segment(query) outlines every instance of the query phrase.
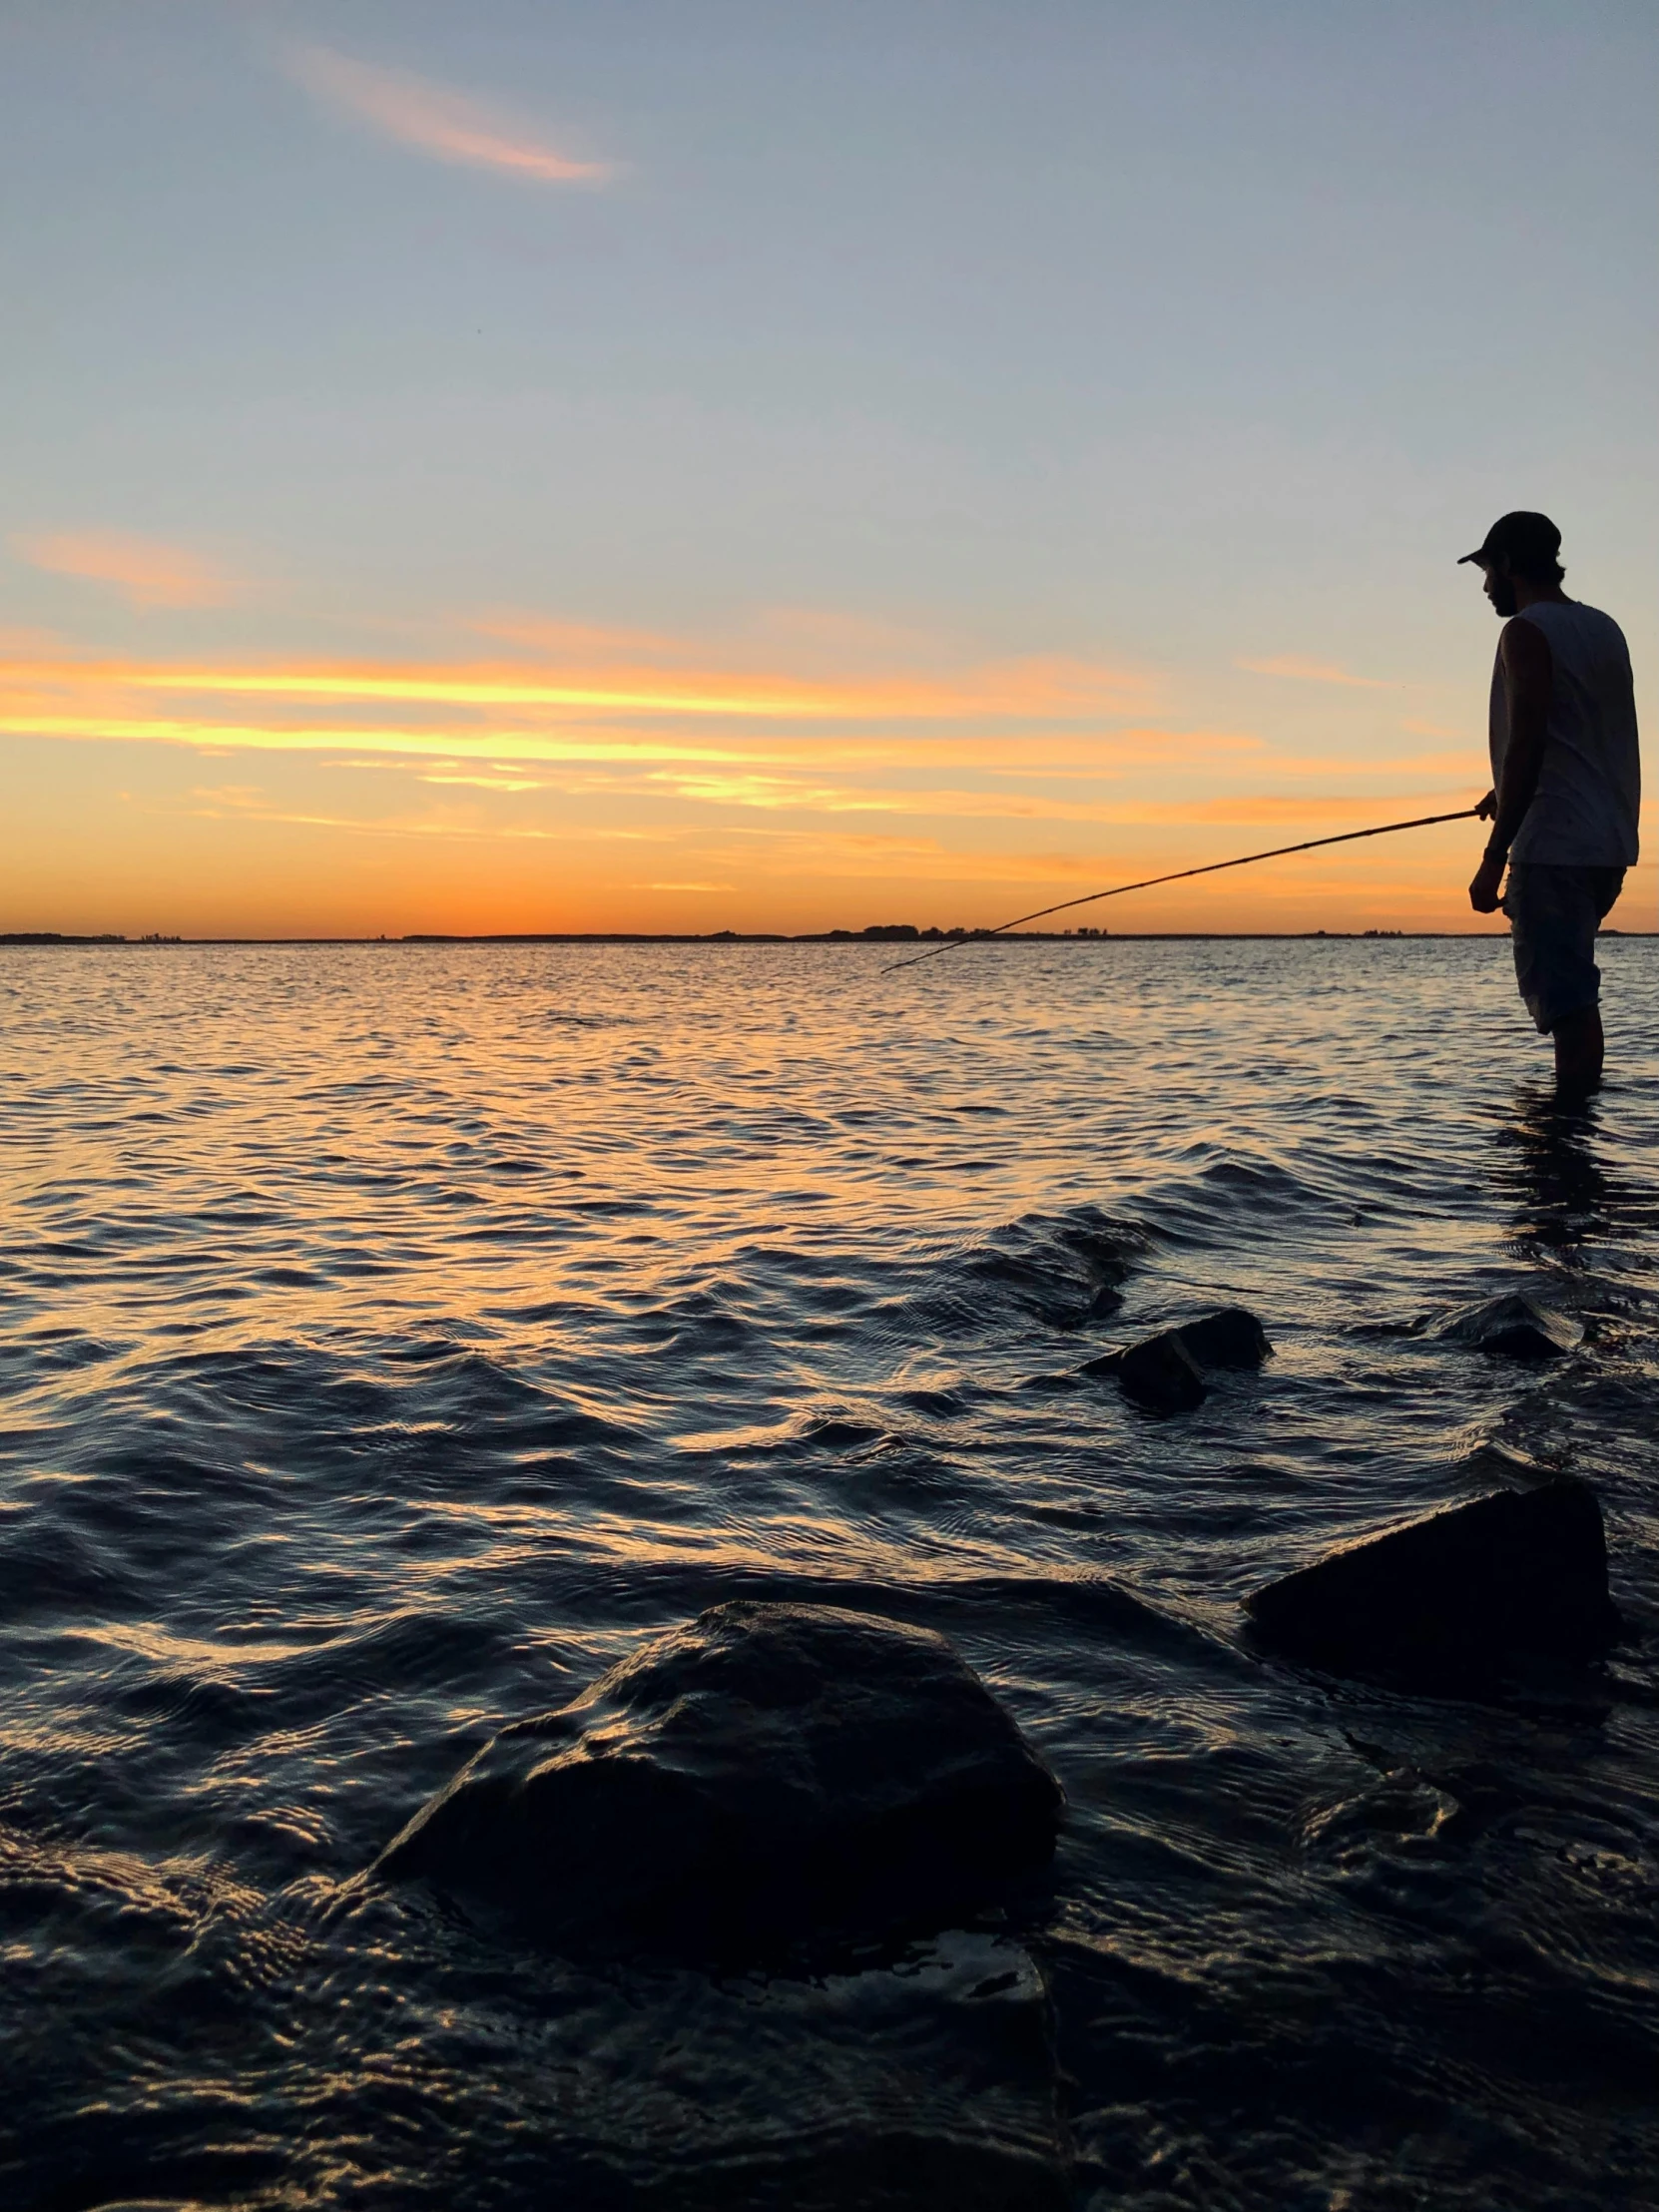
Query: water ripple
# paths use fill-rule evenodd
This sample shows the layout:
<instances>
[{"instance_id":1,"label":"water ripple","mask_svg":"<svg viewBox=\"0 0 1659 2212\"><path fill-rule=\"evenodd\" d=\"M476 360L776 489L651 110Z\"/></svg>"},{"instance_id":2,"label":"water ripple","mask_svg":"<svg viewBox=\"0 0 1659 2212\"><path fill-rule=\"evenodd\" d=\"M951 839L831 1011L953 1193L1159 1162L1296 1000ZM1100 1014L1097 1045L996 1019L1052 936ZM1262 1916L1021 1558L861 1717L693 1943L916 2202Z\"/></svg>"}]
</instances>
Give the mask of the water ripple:
<instances>
[{"instance_id":1,"label":"water ripple","mask_svg":"<svg viewBox=\"0 0 1659 2212\"><path fill-rule=\"evenodd\" d=\"M1497 943L1114 943L974 949L900 979L867 947L124 948L0 953L9 1170L0 1205L0 1924L6 2202L56 2212L132 2203L384 2207L799 2205L833 2204L1057 2204L1060 2093L1083 2206L1547 2209L1645 2206L1659 2155L1651 2087L1659 2051L1659 1482L1652 1453L1659 1315L1659 953L1626 937L1606 943L1620 1061L1605 1103L1579 1125L1552 1116ZM900 1970L768 1988L502 1953L426 1901L366 1892L355 1878L406 1816L507 1718L557 1705L654 1630L737 1595L846 1602L950 1633L1057 1764L1073 1807L1051 1881L1013 1930L957 1935ZM1336 1683L1261 1659L1238 1635L1236 1601L1260 1579L1404 1513L1565 1468L1598 1484L1632 1642L1602 1671L1476 1708ZM1178 1422L1148 1418L1084 1367L1109 1345L1225 1302L1259 1311L1277 1352ZM1519 1288L1576 1317L1584 1344L1549 1371L1511 1370L1436 1335L1448 1309ZM909 2196L880 2195L864 2137L899 2100L928 2146Z\"/></svg>"}]
</instances>

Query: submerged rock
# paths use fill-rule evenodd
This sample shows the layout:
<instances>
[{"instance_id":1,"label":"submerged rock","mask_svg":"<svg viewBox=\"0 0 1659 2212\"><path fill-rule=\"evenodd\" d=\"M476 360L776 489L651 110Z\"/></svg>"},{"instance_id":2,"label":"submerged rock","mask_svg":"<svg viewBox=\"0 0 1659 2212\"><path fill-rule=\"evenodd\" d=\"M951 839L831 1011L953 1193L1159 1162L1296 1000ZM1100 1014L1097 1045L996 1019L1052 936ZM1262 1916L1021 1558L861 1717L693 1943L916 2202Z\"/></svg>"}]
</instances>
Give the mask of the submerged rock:
<instances>
[{"instance_id":1,"label":"submerged rock","mask_svg":"<svg viewBox=\"0 0 1659 2212\"><path fill-rule=\"evenodd\" d=\"M1207 1394L1199 1369L1186 1347L1181 1332L1172 1329L1128 1349L1116 1361L1116 1371L1123 1393L1145 1408L1163 1411L1185 1410L1197 1405Z\"/></svg>"},{"instance_id":2,"label":"submerged rock","mask_svg":"<svg viewBox=\"0 0 1659 2212\"><path fill-rule=\"evenodd\" d=\"M1213 1367L1256 1368L1273 1351L1260 1320L1243 1308L1229 1308L1161 1333L1123 1351L1111 1353L1086 1364L1080 1372L1089 1376L1115 1375L1125 1394L1148 1409L1163 1411L1187 1410L1201 1402L1207 1393L1202 1371Z\"/></svg>"},{"instance_id":3,"label":"submerged rock","mask_svg":"<svg viewBox=\"0 0 1659 2212\"><path fill-rule=\"evenodd\" d=\"M1541 1309L1520 1294L1507 1294L1496 1299L1459 1310L1442 1323L1437 1333L1441 1339L1470 1347L1490 1356L1533 1362L1556 1358L1575 1348L1579 1335L1562 1316Z\"/></svg>"},{"instance_id":4,"label":"submerged rock","mask_svg":"<svg viewBox=\"0 0 1659 2212\"><path fill-rule=\"evenodd\" d=\"M1218 1311L1193 1323L1183 1324L1177 1333L1190 1357L1201 1369L1219 1367L1247 1369L1260 1367L1273 1350L1260 1320L1246 1309L1234 1307Z\"/></svg>"},{"instance_id":5,"label":"submerged rock","mask_svg":"<svg viewBox=\"0 0 1659 2212\"><path fill-rule=\"evenodd\" d=\"M739 1954L821 1934L869 1937L910 1926L943 1927L1050 1859L1063 1798L1058 1781L942 1635L829 1606L738 1602L715 1607L611 1670L568 1708L504 1728L404 1829L374 1865L381 1878L418 1877L569 1947L656 1949L671 1955Z\"/></svg>"},{"instance_id":6,"label":"submerged rock","mask_svg":"<svg viewBox=\"0 0 1659 2212\"><path fill-rule=\"evenodd\" d=\"M1295 1656L1340 1669L1382 1669L1420 1677L1479 1674L1510 1658L1533 1653L1583 1660L1605 1648L1617 1636L1621 1622L1608 1594L1605 1541L1598 1500L1586 1483L1564 1478L1529 1491L1502 1490L1396 1528L1337 1552L1252 1594L1245 1608L1262 1638Z\"/></svg>"}]
</instances>

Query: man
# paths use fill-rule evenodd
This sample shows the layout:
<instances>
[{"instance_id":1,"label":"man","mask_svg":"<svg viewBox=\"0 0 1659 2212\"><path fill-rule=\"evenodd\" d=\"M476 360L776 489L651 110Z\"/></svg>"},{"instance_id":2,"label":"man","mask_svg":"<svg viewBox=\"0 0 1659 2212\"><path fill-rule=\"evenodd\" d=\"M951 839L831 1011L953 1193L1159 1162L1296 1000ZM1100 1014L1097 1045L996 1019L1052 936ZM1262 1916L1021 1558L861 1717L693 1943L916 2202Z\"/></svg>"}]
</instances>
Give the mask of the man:
<instances>
[{"instance_id":1,"label":"man","mask_svg":"<svg viewBox=\"0 0 1659 2212\"><path fill-rule=\"evenodd\" d=\"M1503 622L1491 688L1489 739L1494 788L1480 809L1494 827L1468 895L1475 912L1495 912L1506 862L1504 909L1509 918L1518 988L1540 1032L1553 1037L1557 1099L1577 1104L1598 1087L1605 1053L1594 946L1597 928L1619 895L1625 871L1638 857L1639 761L1632 679L1626 640L1611 617L1567 597L1561 589L1560 532L1543 514L1519 511L1501 516L1476 551L1461 558L1481 568L1486 596Z\"/></svg>"}]
</instances>

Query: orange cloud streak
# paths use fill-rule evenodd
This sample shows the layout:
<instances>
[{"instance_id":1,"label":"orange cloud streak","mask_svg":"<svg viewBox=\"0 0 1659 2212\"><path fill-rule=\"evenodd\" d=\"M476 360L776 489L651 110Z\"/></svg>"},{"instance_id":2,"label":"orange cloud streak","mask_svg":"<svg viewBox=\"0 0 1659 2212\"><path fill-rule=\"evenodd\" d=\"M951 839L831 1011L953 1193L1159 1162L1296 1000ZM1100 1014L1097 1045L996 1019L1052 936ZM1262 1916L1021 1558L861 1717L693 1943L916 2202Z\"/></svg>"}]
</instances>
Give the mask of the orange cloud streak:
<instances>
[{"instance_id":1,"label":"orange cloud streak","mask_svg":"<svg viewBox=\"0 0 1659 2212\"><path fill-rule=\"evenodd\" d=\"M103 530L52 533L13 540L16 550L34 566L48 572L116 586L135 606L193 608L224 604L238 596L238 586L214 566L182 548L139 535Z\"/></svg>"},{"instance_id":2,"label":"orange cloud streak","mask_svg":"<svg viewBox=\"0 0 1659 2212\"><path fill-rule=\"evenodd\" d=\"M370 124L392 139L447 162L495 170L540 183L599 185L614 174L613 165L577 160L528 135L493 109L412 75L376 68L319 45L297 49L289 58L290 74L315 96L333 108Z\"/></svg>"},{"instance_id":3,"label":"orange cloud streak","mask_svg":"<svg viewBox=\"0 0 1659 2212\"><path fill-rule=\"evenodd\" d=\"M958 679L808 680L784 675L689 668L648 673L635 666L550 670L427 667L232 668L68 660L12 663L12 681L84 690L96 683L127 691L332 701L344 704L392 703L612 714L825 722L1007 720L1064 721L1146 710L1155 689L1143 672L1051 658L989 664Z\"/></svg>"}]
</instances>

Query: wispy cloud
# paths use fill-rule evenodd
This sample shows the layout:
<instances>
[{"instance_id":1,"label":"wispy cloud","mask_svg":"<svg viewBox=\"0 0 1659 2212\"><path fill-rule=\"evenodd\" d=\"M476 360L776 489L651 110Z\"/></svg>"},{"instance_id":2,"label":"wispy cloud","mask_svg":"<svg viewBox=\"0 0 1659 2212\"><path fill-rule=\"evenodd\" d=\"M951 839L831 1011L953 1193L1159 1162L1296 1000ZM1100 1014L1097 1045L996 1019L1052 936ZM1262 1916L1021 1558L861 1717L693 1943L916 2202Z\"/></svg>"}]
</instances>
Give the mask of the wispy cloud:
<instances>
[{"instance_id":1,"label":"wispy cloud","mask_svg":"<svg viewBox=\"0 0 1659 2212\"><path fill-rule=\"evenodd\" d=\"M1110 819L1121 822L1205 824L1336 826L1352 822L1364 822L1379 811L1413 805L1441 805L1448 795L1441 789L1403 793L1308 796L1279 794L1235 795L1205 801L1156 804L1114 810Z\"/></svg>"},{"instance_id":2,"label":"wispy cloud","mask_svg":"<svg viewBox=\"0 0 1659 2212\"><path fill-rule=\"evenodd\" d=\"M1113 711L1140 700L1150 681L1138 671L1042 659L962 668L951 673L810 678L791 668L696 664L684 639L662 663L623 660L617 633L573 628L534 663L296 662L257 666L45 653L0 660L0 734L188 747L203 752L325 757L408 776L435 799L446 789L515 819L545 794L576 801L595 818L637 806L658 824L687 809L741 820L865 817L979 824L991 834L1040 822L1109 826L1364 822L1382 815L1426 812L1475 773L1460 751L1391 759L1295 757L1228 730L1113 724Z\"/></svg>"},{"instance_id":3,"label":"wispy cloud","mask_svg":"<svg viewBox=\"0 0 1659 2212\"><path fill-rule=\"evenodd\" d=\"M318 100L403 144L445 162L494 170L536 183L600 185L615 175L614 164L577 159L548 143L546 139L496 108L410 74L378 68L322 46L310 45L293 49L286 59L290 74Z\"/></svg>"},{"instance_id":4,"label":"wispy cloud","mask_svg":"<svg viewBox=\"0 0 1659 2212\"><path fill-rule=\"evenodd\" d=\"M453 767L421 774L418 781L436 787L461 787L515 793L534 791L551 788L539 777L515 776L503 773L465 773Z\"/></svg>"},{"instance_id":5,"label":"wispy cloud","mask_svg":"<svg viewBox=\"0 0 1659 2212\"><path fill-rule=\"evenodd\" d=\"M1235 665L1246 672L1297 681L1369 689L1392 689L1392 685L1385 680L1370 679L1356 675L1336 664L1326 663L1295 655L1287 655L1264 659L1241 658Z\"/></svg>"},{"instance_id":6,"label":"wispy cloud","mask_svg":"<svg viewBox=\"0 0 1659 2212\"><path fill-rule=\"evenodd\" d=\"M134 605L148 607L194 608L224 604L240 596L241 586L220 569L182 547L135 534L104 530L59 532L13 539L15 551L41 570L115 587Z\"/></svg>"},{"instance_id":7,"label":"wispy cloud","mask_svg":"<svg viewBox=\"0 0 1659 2212\"><path fill-rule=\"evenodd\" d=\"M1460 753L1348 761L1288 756L1236 731L1116 722L1159 686L1144 672L1047 658L966 666L947 673L805 675L798 668L694 661L691 641L648 640L665 658L627 660L619 634L571 627L531 662L299 661L259 665L80 655L64 648L0 658L0 734L184 747L206 754L313 756L406 778L410 800L374 833L553 835L557 804L574 802L591 833L632 813L660 838L674 819L736 823L950 822L993 841L1045 823L1087 829L1355 823L1433 809L1435 779L1467 773ZM197 805L247 812L252 788L239 782L199 793ZM680 885L727 880L694 864L648 879ZM327 805L301 813L316 826L335 815Z\"/></svg>"},{"instance_id":8,"label":"wispy cloud","mask_svg":"<svg viewBox=\"0 0 1659 2212\"><path fill-rule=\"evenodd\" d=\"M563 721L572 714L795 724L1068 724L1144 711L1155 702L1157 684L1145 672L1051 657L985 664L953 675L815 679L781 671L681 665L654 667L596 659L550 666L371 664L249 667L71 663L12 670L12 675L83 688L102 677L131 693L329 703L336 711L367 712L390 705L436 711L456 709Z\"/></svg>"}]
</instances>

